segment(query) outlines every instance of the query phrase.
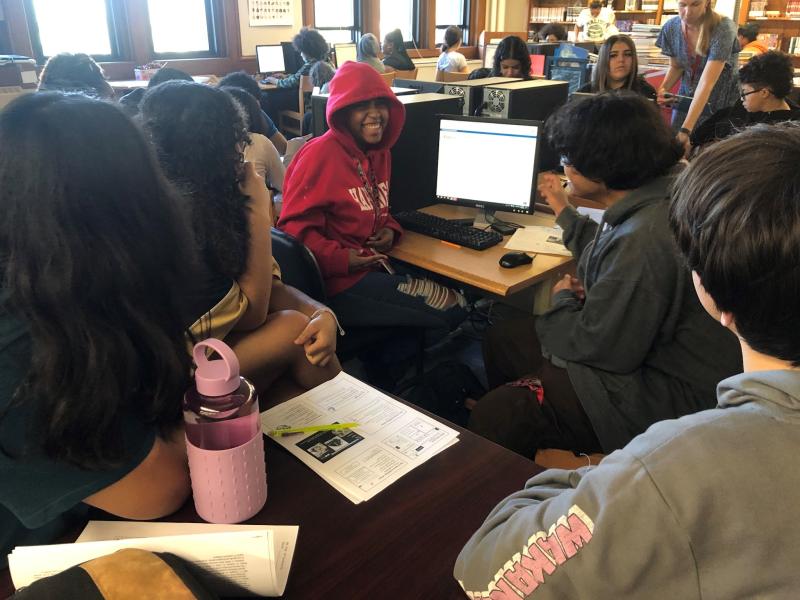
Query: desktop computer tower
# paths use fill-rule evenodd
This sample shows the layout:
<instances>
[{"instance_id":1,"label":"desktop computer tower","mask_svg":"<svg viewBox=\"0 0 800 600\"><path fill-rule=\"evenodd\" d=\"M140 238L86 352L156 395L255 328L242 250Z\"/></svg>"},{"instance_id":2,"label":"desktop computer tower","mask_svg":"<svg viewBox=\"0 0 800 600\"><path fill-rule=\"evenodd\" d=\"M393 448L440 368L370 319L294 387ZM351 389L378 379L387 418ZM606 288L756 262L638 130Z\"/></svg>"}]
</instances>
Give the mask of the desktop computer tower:
<instances>
[{"instance_id":1,"label":"desktop computer tower","mask_svg":"<svg viewBox=\"0 0 800 600\"><path fill-rule=\"evenodd\" d=\"M449 83L444 84L443 94L458 97L460 100L461 113L465 116L472 116L479 115L484 101L484 96L483 92L485 87L509 82L520 81L519 78L492 77L488 78Z\"/></svg>"},{"instance_id":2,"label":"desktop computer tower","mask_svg":"<svg viewBox=\"0 0 800 600\"><path fill-rule=\"evenodd\" d=\"M566 103L568 97L569 83L562 81L538 80L531 80L490 86L485 89L484 93L485 107L481 116L513 119L534 120L544 122L557 108ZM539 165L541 170L555 169L560 161L542 135L542 144Z\"/></svg>"},{"instance_id":3,"label":"desktop computer tower","mask_svg":"<svg viewBox=\"0 0 800 600\"><path fill-rule=\"evenodd\" d=\"M398 87L415 89L419 93L442 93L444 83L440 82L419 80L413 79L396 78L393 85Z\"/></svg>"},{"instance_id":4,"label":"desktop computer tower","mask_svg":"<svg viewBox=\"0 0 800 600\"><path fill-rule=\"evenodd\" d=\"M432 93L420 93L418 94L397 97L406 108L406 117L403 129L397 141L391 150L392 158L392 168L389 198L389 208L392 213L418 209L435 203L438 137L439 132L437 115L458 115L462 113L458 97Z\"/></svg>"}]
</instances>

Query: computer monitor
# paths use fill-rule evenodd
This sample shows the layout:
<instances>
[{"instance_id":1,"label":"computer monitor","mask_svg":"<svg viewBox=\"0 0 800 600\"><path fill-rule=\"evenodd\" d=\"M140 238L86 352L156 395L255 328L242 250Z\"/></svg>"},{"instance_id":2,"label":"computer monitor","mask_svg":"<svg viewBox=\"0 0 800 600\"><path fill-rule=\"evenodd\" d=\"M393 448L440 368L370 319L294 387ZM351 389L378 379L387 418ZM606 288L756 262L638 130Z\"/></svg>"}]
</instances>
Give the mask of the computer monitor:
<instances>
[{"instance_id":1,"label":"computer monitor","mask_svg":"<svg viewBox=\"0 0 800 600\"><path fill-rule=\"evenodd\" d=\"M288 73L295 73L303 66L304 61L300 53L296 50L291 42L281 42L281 46L283 51L285 70Z\"/></svg>"},{"instance_id":2,"label":"computer monitor","mask_svg":"<svg viewBox=\"0 0 800 600\"><path fill-rule=\"evenodd\" d=\"M263 74L270 73L281 73L286 71L285 67L283 50L280 44L274 45L256 45L256 52L258 67L258 72Z\"/></svg>"},{"instance_id":3,"label":"computer monitor","mask_svg":"<svg viewBox=\"0 0 800 600\"><path fill-rule=\"evenodd\" d=\"M334 45L334 51L336 59L336 67L338 68L348 61L357 61L357 53L356 44L352 43L338 43Z\"/></svg>"},{"instance_id":4,"label":"computer monitor","mask_svg":"<svg viewBox=\"0 0 800 600\"><path fill-rule=\"evenodd\" d=\"M486 45L484 53L483 67L491 69L493 68L494 58L498 45L499 44L491 43Z\"/></svg>"},{"instance_id":5,"label":"computer monitor","mask_svg":"<svg viewBox=\"0 0 800 600\"><path fill-rule=\"evenodd\" d=\"M455 116L442 116L439 121L437 169L436 174L436 196L439 201L478 207L490 214L497 210L527 214L532 212L535 198L542 129L542 123L537 121ZM464 156L476 157L467 165L464 161Z\"/></svg>"}]
</instances>

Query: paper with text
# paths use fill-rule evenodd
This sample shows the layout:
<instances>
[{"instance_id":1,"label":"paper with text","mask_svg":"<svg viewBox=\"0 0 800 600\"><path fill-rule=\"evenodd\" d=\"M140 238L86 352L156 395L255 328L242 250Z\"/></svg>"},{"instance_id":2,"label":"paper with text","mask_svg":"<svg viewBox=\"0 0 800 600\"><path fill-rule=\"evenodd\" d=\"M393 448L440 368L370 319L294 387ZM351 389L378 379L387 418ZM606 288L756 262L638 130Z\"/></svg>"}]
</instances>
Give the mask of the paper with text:
<instances>
[{"instance_id":1,"label":"paper with text","mask_svg":"<svg viewBox=\"0 0 800 600\"><path fill-rule=\"evenodd\" d=\"M200 567L208 575L208 582L215 592L223 596L252 595L273 597L282 595L286 586L299 528L295 526L239 526L190 523L91 522L75 544L64 544L16 547L8 557L9 569L16 589L29 585L38 579L59 573L71 567L124 548L138 548L155 552L170 552Z\"/></svg>"},{"instance_id":2,"label":"paper with text","mask_svg":"<svg viewBox=\"0 0 800 600\"><path fill-rule=\"evenodd\" d=\"M562 231L560 227L527 226L516 230L504 247L509 250L515 250L543 254L548 254L571 257L571 253L564 245L562 239Z\"/></svg>"},{"instance_id":3,"label":"paper with text","mask_svg":"<svg viewBox=\"0 0 800 600\"><path fill-rule=\"evenodd\" d=\"M435 419L393 399L368 385L342 372L335 378L295 398L262 413L262 430L267 431L283 426L298 427L336 423L356 422L360 425L354 428L278 437L273 440L286 448L341 493L355 503L368 500L407 473L457 441L458 432Z\"/></svg>"}]
</instances>

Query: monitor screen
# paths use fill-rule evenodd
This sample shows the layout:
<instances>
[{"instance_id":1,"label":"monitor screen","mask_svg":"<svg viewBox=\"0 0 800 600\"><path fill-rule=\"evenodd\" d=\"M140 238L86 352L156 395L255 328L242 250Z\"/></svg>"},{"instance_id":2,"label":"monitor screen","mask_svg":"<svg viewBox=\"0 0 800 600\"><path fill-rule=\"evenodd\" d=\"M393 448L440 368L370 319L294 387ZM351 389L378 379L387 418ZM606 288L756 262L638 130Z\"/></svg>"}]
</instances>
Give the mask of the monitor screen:
<instances>
[{"instance_id":1,"label":"monitor screen","mask_svg":"<svg viewBox=\"0 0 800 600\"><path fill-rule=\"evenodd\" d=\"M304 61L300 53L296 50L291 42L281 42L281 46L283 51L285 70L288 73L295 73L303 66Z\"/></svg>"},{"instance_id":2,"label":"monitor screen","mask_svg":"<svg viewBox=\"0 0 800 600\"><path fill-rule=\"evenodd\" d=\"M284 72L285 68L283 50L280 45L256 45L256 53L259 73L275 73Z\"/></svg>"},{"instance_id":3,"label":"monitor screen","mask_svg":"<svg viewBox=\"0 0 800 600\"><path fill-rule=\"evenodd\" d=\"M498 44L491 43L486 45L484 55L483 67L491 69L493 68L494 58L498 45Z\"/></svg>"},{"instance_id":4,"label":"monitor screen","mask_svg":"<svg viewBox=\"0 0 800 600\"><path fill-rule=\"evenodd\" d=\"M357 61L357 53L356 44L350 43L340 43L338 44L334 44L334 48L336 59L336 64L337 68L342 66L346 61Z\"/></svg>"},{"instance_id":5,"label":"monitor screen","mask_svg":"<svg viewBox=\"0 0 800 600\"><path fill-rule=\"evenodd\" d=\"M522 213L531 213L535 197L542 123L535 121L511 120L507 119L442 116L439 125L439 135L436 192L437 199L483 208L488 211L500 210ZM476 161L465 164L464 156L478 157Z\"/></svg>"}]
</instances>

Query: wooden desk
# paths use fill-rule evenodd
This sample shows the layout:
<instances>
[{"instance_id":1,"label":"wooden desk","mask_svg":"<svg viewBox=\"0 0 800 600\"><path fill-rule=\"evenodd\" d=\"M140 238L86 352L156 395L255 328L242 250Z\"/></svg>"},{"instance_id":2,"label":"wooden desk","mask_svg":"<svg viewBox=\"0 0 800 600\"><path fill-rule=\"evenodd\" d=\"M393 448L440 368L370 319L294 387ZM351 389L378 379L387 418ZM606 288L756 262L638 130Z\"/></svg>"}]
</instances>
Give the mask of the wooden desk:
<instances>
[{"instance_id":1,"label":"wooden desk","mask_svg":"<svg viewBox=\"0 0 800 600\"><path fill-rule=\"evenodd\" d=\"M378 598L382 600L427 598L442 600L463 600L465 596L451 574L457 554L491 509L505 496L522 488L526 480L543 469L533 462L462 429L459 442L419 467L369 501L358 505L353 504L282 448L271 442L265 443L268 475L268 497L265 508L247 523L282 525L300 524L298 541L284 598L290 600L337 597L353 600ZM199 522L190 500L179 512L164 520L180 522ZM7 569L0 572L0 599L13 592ZM96 519L115 519L102 513L91 515Z\"/></svg>"},{"instance_id":2,"label":"wooden desk","mask_svg":"<svg viewBox=\"0 0 800 600\"><path fill-rule=\"evenodd\" d=\"M391 257L483 290L505 297L556 275L560 269L565 269L571 265L573 258L540 254L536 255L532 264L510 269L499 267L499 259L508 252L504 247L509 235L501 243L491 248L481 251L455 247L434 238L413 232L406 231L398 244L388 253ZM478 213L475 208L438 204L420 210L448 219L473 217ZM525 215L497 212L499 218L525 225L554 225L554 216L542 214Z\"/></svg>"}]
</instances>

